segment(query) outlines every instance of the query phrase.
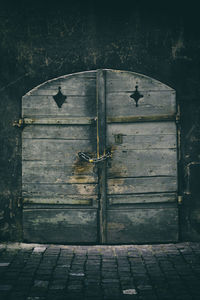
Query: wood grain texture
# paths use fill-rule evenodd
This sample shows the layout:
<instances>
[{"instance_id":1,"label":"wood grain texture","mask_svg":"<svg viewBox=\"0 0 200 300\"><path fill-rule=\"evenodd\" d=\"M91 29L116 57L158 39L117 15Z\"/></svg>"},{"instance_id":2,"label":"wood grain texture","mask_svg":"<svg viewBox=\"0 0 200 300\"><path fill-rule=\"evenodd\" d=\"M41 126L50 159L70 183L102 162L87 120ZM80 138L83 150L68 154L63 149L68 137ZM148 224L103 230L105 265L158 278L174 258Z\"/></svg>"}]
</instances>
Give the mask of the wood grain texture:
<instances>
[{"instance_id":1,"label":"wood grain texture","mask_svg":"<svg viewBox=\"0 0 200 300\"><path fill-rule=\"evenodd\" d=\"M167 91L175 93L175 91L170 87L150 77L140 74L133 72L117 70L111 70L107 69L106 73L107 79L106 89L107 93L115 92L132 91L132 93L135 89L135 85L139 85L139 91Z\"/></svg>"},{"instance_id":2,"label":"wood grain texture","mask_svg":"<svg viewBox=\"0 0 200 300\"><path fill-rule=\"evenodd\" d=\"M149 149L143 150L122 150L117 148L117 149L113 151L112 158L109 162L107 171L109 178L120 177L129 177L152 176L177 176L177 155L176 150L172 149L153 149L147 150Z\"/></svg>"},{"instance_id":3,"label":"wood grain texture","mask_svg":"<svg viewBox=\"0 0 200 300\"><path fill-rule=\"evenodd\" d=\"M96 72L87 72L74 75L64 76L47 82L39 86L32 90L28 93L22 98L22 117L33 117L44 116L49 117L53 116L60 117L86 116L88 117L96 115L96 97L95 99L96 91ZM58 87L61 87L61 92L67 97L61 108L59 108L53 98L58 92Z\"/></svg>"},{"instance_id":4,"label":"wood grain texture","mask_svg":"<svg viewBox=\"0 0 200 300\"><path fill-rule=\"evenodd\" d=\"M94 140L95 143L96 141L96 127L94 127L90 125L80 126L82 125L51 125L49 124L47 128L43 125L39 125L35 126L35 125L26 126L23 130L23 138L26 139L54 139L79 140Z\"/></svg>"},{"instance_id":5,"label":"wood grain texture","mask_svg":"<svg viewBox=\"0 0 200 300\"><path fill-rule=\"evenodd\" d=\"M175 193L159 193L155 194L155 193L150 194L146 193L148 194L124 195L108 195L108 201L109 205L113 206L114 205L128 205L137 204L156 203L176 203L177 201L177 194Z\"/></svg>"},{"instance_id":6,"label":"wood grain texture","mask_svg":"<svg viewBox=\"0 0 200 300\"><path fill-rule=\"evenodd\" d=\"M67 96L67 97L61 108L58 107L52 96L26 96L23 100L23 117L35 117L44 116L48 118L53 116L60 117L73 117L77 116L84 117L84 116L91 117L96 115L96 109L95 94L88 96ZM67 90L65 94L67 95Z\"/></svg>"},{"instance_id":7,"label":"wood grain texture","mask_svg":"<svg viewBox=\"0 0 200 300\"><path fill-rule=\"evenodd\" d=\"M174 115L176 111L175 99L175 95L170 92L163 92L159 91L155 92L147 92L141 91L144 97L139 100L138 108L135 105L135 101L129 96L133 93L112 93L107 95L107 117L122 116L145 116L168 115Z\"/></svg>"},{"instance_id":8,"label":"wood grain texture","mask_svg":"<svg viewBox=\"0 0 200 300\"><path fill-rule=\"evenodd\" d=\"M22 196L26 198L27 197L65 197L65 195L96 195L97 193L97 185L95 184L82 184L78 183L78 184L74 183L68 184L64 184L56 183L58 184L53 184L27 183L23 183L22 186Z\"/></svg>"},{"instance_id":9,"label":"wood grain texture","mask_svg":"<svg viewBox=\"0 0 200 300\"><path fill-rule=\"evenodd\" d=\"M126 136L145 135L149 136L156 135L174 135L176 131L176 124L173 122L170 121L166 122L162 122L158 123L153 122L134 124L135 123L127 124L109 124L107 127L107 135L109 136L120 133Z\"/></svg>"},{"instance_id":10,"label":"wood grain texture","mask_svg":"<svg viewBox=\"0 0 200 300\"><path fill-rule=\"evenodd\" d=\"M77 159L78 152L95 152L96 145L94 145L88 140L75 140L41 139L24 139L22 149L23 156L23 160L35 160L39 161L43 160L48 161L60 161L72 163Z\"/></svg>"},{"instance_id":11,"label":"wood grain texture","mask_svg":"<svg viewBox=\"0 0 200 300\"><path fill-rule=\"evenodd\" d=\"M116 243L121 244L130 243L134 243L163 242L174 242L178 240L178 217L177 208L163 208L145 209L125 210L121 209L119 214L119 210L108 210L107 240L109 244Z\"/></svg>"},{"instance_id":12,"label":"wood grain texture","mask_svg":"<svg viewBox=\"0 0 200 300\"><path fill-rule=\"evenodd\" d=\"M51 243L97 243L97 213L96 209L87 209L83 210L69 209L27 209L23 211L24 238L26 242Z\"/></svg>"},{"instance_id":13,"label":"wood grain texture","mask_svg":"<svg viewBox=\"0 0 200 300\"><path fill-rule=\"evenodd\" d=\"M65 90L68 91L69 96L70 95L81 95L90 94L91 92L96 93L96 71L86 71L84 72L76 73L63 76L47 81L44 83L36 87L27 93L25 96L42 95L54 95L58 92L58 88L60 85L62 92L63 90L63 95Z\"/></svg>"},{"instance_id":14,"label":"wood grain texture","mask_svg":"<svg viewBox=\"0 0 200 300\"><path fill-rule=\"evenodd\" d=\"M107 117L120 116L134 116L167 115L174 114L176 110L175 92L174 90L158 81L151 78L143 75L130 72L110 70L107 71L107 81L106 85L107 97ZM139 106L137 107L135 106L135 102L130 96L135 90L137 84L139 92L144 96L139 100Z\"/></svg>"},{"instance_id":15,"label":"wood grain texture","mask_svg":"<svg viewBox=\"0 0 200 300\"><path fill-rule=\"evenodd\" d=\"M26 183L65 183L97 183L98 180L97 173L94 169L94 165L86 162L82 164L77 164L73 165L72 163L68 165L60 163L51 163L40 161L23 161L23 166L22 170L23 182Z\"/></svg>"},{"instance_id":16,"label":"wood grain texture","mask_svg":"<svg viewBox=\"0 0 200 300\"><path fill-rule=\"evenodd\" d=\"M170 192L176 192L177 190L177 182L176 177L172 177L163 176L165 177L158 176L154 177L149 177L127 178L120 178L108 179L108 194L128 194L141 193Z\"/></svg>"}]
</instances>

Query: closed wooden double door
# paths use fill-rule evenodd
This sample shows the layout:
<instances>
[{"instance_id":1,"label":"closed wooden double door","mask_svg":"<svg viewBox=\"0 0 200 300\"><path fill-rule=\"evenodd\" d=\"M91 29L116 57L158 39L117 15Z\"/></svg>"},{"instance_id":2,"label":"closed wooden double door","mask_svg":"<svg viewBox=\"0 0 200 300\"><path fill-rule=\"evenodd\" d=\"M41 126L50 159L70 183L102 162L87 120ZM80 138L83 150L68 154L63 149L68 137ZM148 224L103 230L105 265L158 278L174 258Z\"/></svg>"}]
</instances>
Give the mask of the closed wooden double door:
<instances>
[{"instance_id":1,"label":"closed wooden double door","mask_svg":"<svg viewBox=\"0 0 200 300\"><path fill-rule=\"evenodd\" d=\"M24 240L30 242L84 244L116 244L177 241L178 237L177 176L177 132L175 119L176 113L175 91L169 87L149 77L131 72L103 69L105 70L88 71L64 76L48 81L32 90L23 97L22 112L24 126L22 136L22 186L23 208L23 224Z\"/></svg>"}]
</instances>

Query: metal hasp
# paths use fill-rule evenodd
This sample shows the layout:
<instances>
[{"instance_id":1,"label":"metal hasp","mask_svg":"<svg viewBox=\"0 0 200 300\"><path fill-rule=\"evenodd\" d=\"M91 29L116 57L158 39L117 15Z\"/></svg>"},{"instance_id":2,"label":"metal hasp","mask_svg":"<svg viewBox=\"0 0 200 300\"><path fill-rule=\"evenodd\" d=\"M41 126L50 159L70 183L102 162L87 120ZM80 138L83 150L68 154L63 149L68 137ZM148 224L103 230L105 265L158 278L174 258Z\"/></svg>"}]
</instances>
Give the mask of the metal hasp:
<instances>
[{"instance_id":1,"label":"metal hasp","mask_svg":"<svg viewBox=\"0 0 200 300\"><path fill-rule=\"evenodd\" d=\"M88 155L87 153L81 152L78 153L78 156L84 160L90 163L99 163L106 160L107 159L112 157L112 154L108 151L106 154L101 156L97 158L93 158Z\"/></svg>"},{"instance_id":2,"label":"metal hasp","mask_svg":"<svg viewBox=\"0 0 200 300\"><path fill-rule=\"evenodd\" d=\"M121 134L115 134L114 136L115 140L115 144L122 144L123 142L123 135Z\"/></svg>"},{"instance_id":3,"label":"metal hasp","mask_svg":"<svg viewBox=\"0 0 200 300\"><path fill-rule=\"evenodd\" d=\"M58 107L61 108L67 97L68 96L63 95L61 91L61 87L58 87L58 93L54 96L53 97Z\"/></svg>"},{"instance_id":4,"label":"metal hasp","mask_svg":"<svg viewBox=\"0 0 200 300\"><path fill-rule=\"evenodd\" d=\"M137 86L136 84L134 93L129 96L134 99L136 103L136 107L138 107L138 102L140 98L143 98L143 95L139 93L141 92L138 91L138 84Z\"/></svg>"}]
</instances>

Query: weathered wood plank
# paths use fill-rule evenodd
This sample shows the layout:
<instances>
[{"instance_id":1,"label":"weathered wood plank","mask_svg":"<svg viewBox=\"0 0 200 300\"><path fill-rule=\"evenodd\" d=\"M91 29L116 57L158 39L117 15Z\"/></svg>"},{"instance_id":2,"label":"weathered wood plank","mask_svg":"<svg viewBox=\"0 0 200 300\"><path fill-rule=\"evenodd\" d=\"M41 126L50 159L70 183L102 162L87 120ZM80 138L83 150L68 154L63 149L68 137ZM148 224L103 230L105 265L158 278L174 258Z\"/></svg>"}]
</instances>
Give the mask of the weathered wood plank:
<instances>
[{"instance_id":1,"label":"weathered wood plank","mask_svg":"<svg viewBox=\"0 0 200 300\"><path fill-rule=\"evenodd\" d=\"M132 93L135 89L135 86L138 85L138 86L139 91L169 91L173 93L176 93L173 89L166 85L154 79L144 75L132 72L115 70L109 70L109 68L106 72L107 80L106 89L107 93L116 92L128 91L132 91Z\"/></svg>"},{"instance_id":2,"label":"weathered wood plank","mask_svg":"<svg viewBox=\"0 0 200 300\"><path fill-rule=\"evenodd\" d=\"M87 71L89 72L76 73L67 75L50 80L36 87L27 93L25 96L36 95L55 95L58 91L58 87L60 86L63 93L63 94L67 93L69 95L87 95L94 94L95 96L96 90L96 71Z\"/></svg>"},{"instance_id":3,"label":"weathered wood plank","mask_svg":"<svg viewBox=\"0 0 200 300\"><path fill-rule=\"evenodd\" d=\"M152 194L146 194L126 195L108 195L108 201L109 205L129 205L136 204L155 203L175 203L177 200L177 194L175 193L160 193L154 194L156 193Z\"/></svg>"},{"instance_id":4,"label":"weathered wood plank","mask_svg":"<svg viewBox=\"0 0 200 300\"><path fill-rule=\"evenodd\" d=\"M90 140L72 140L44 139L24 139L23 141L22 150L23 160L40 160L53 161L61 161L70 163L74 163L77 159L78 155L78 152L92 152L96 153L96 144L92 144Z\"/></svg>"},{"instance_id":5,"label":"weathered wood plank","mask_svg":"<svg viewBox=\"0 0 200 300\"><path fill-rule=\"evenodd\" d=\"M115 149L112 155L112 159L109 160L108 169L108 178L114 177L127 177L150 176L165 176L163 175L172 176L177 176L177 155L176 150L172 149L160 149L138 150L125 150L121 151L121 149Z\"/></svg>"},{"instance_id":6,"label":"weathered wood plank","mask_svg":"<svg viewBox=\"0 0 200 300\"><path fill-rule=\"evenodd\" d=\"M135 105L135 101L130 97L131 93L112 93L107 95L107 117L132 116L146 116L169 115L174 115L176 112L175 95L170 92L142 92L144 97L139 100L138 108Z\"/></svg>"},{"instance_id":7,"label":"weathered wood plank","mask_svg":"<svg viewBox=\"0 0 200 300\"><path fill-rule=\"evenodd\" d=\"M95 184L58 184L60 183L54 184L50 184L30 183L23 183L22 186L22 195L24 198L29 197L42 197L40 198L47 197L63 197L63 198L67 195L96 195L97 193L97 185Z\"/></svg>"},{"instance_id":8,"label":"weathered wood plank","mask_svg":"<svg viewBox=\"0 0 200 300\"><path fill-rule=\"evenodd\" d=\"M80 210L72 209L29 209L23 211L24 240L28 242L51 243L97 243L97 211L94 209L78 209Z\"/></svg>"},{"instance_id":9,"label":"weathered wood plank","mask_svg":"<svg viewBox=\"0 0 200 300\"><path fill-rule=\"evenodd\" d=\"M94 178L96 178L97 174L96 166L93 164L87 162L77 160L75 163L69 162L69 165L65 162L58 162L56 161L55 163L50 161L23 161L22 172L23 178L24 176L24 181L27 180L26 176L29 176L29 174L37 174L39 177L38 178L42 179L42 175L45 178L51 174L53 175L51 176L63 176L68 177L74 175L72 176L79 177L80 175L80 178L86 175L86 177L88 176Z\"/></svg>"},{"instance_id":10,"label":"weathered wood plank","mask_svg":"<svg viewBox=\"0 0 200 300\"><path fill-rule=\"evenodd\" d=\"M94 169L94 165L85 163L78 164L78 161L74 166L71 162L71 165L54 164L50 164L45 162L37 161L24 161L23 164L22 170L23 182L26 183L65 183L97 183L98 181L97 173Z\"/></svg>"},{"instance_id":11,"label":"weathered wood plank","mask_svg":"<svg viewBox=\"0 0 200 300\"><path fill-rule=\"evenodd\" d=\"M176 126L175 122L167 121L165 122L159 122L157 123L153 122L134 124L136 123L130 124L109 124L107 127L107 135L110 136L116 134L122 134L127 136L131 136L140 135L138 136L148 135L152 136L153 135L174 135L176 132Z\"/></svg>"},{"instance_id":12,"label":"weathered wood plank","mask_svg":"<svg viewBox=\"0 0 200 300\"><path fill-rule=\"evenodd\" d=\"M34 116L30 118L25 118L21 119L22 121L22 125L49 125L47 126L56 125L83 125L94 124L94 118L81 117L65 118L61 118L60 116L56 118L50 117L34 117Z\"/></svg>"},{"instance_id":13,"label":"weathered wood plank","mask_svg":"<svg viewBox=\"0 0 200 300\"><path fill-rule=\"evenodd\" d=\"M106 96L106 92L105 88L106 84L106 73L102 70L98 70L97 73L97 155L98 159L101 155L105 155L106 151ZM99 167L99 185L100 201L99 199L100 205L99 213L100 231L100 243L106 243L106 211L107 179L107 170L106 172L107 162L103 161Z\"/></svg>"},{"instance_id":14,"label":"weathered wood plank","mask_svg":"<svg viewBox=\"0 0 200 300\"><path fill-rule=\"evenodd\" d=\"M43 138L44 139L62 139L77 140L75 139L82 140L87 140L91 139L96 142L96 129L94 126L88 125L83 126L79 125L48 125L48 127L47 127L43 125L32 125L24 127L22 135L25 139L29 138L30 139L35 139L35 138L39 139Z\"/></svg>"},{"instance_id":15,"label":"weathered wood plank","mask_svg":"<svg viewBox=\"0 0 200 300\"><path fill-rule=\"evenodd\" d=\"M150 122L161 122L172 121L176 121L177 117L176 114L165 115L161 114L163 115L149 115L140 116L142 115L134 116L113 116L107 117L107 122L108 124L113 123L133 123Z\"/></svg>"},{"instance_id":16,"label":"weathered wood plank","mask_svg":"<svg viewBox=\"0 0 200 300\"><path fill-rule=\"evenodd\" d=\"M42 184L55 183L62 183L60 184L69 183L98 183L98 179L97 176L80 175L76 175L66 176L65 173L62 173L56 170L50 169L44 173L40 173L41 170L27 170L23 168L23 174L21 175L25 176L23 183L38 183Z\"/></svg>"},{"instance_id":17,"label":"weathered wood plank","mask_svg":"<svg viewBox=\"0 0 200 300\"><path fill-rule=\"evenodd\" d=\"M131 210L120 210L120 214L118 210L108 210L107 240L109 244L116 243L134 243L163 242L174 242L178 240L178 213L177 208L164 208L144 209L146 208Z\"/></svg>"},{"instance_id":18,"label":"weathered wood plank","mask_svg":"<svg viewBox=\"0 0 200 300\"><path fill-rule=\"evenodd\" d=\"M51 205L53 204L58 205L56 204L73 205L87 205L91 206L93 203L94 198L93 200L91 197L89 198L82 199L82 195L81 197L76 195L76 198L72 196L73 197L67 198L30 198L24 198L23 201L24 204L47 204ZM95 199L95 196L94 197Z\"/></svg>"},{"instance_id":19,"label":"weathered wood plank","mask_svg":"<svg viewBox=\"0 0 200 300\"><path fill-rule=\"evenodd\" d=\"M130 149L142 149L140 150L148 149L152 149L171 148L176 149L176 146L177 140L175 132L174 134L166 135L168 134L162 135L163 134L157 135L128 135L130 136L125 135L121 135L122 139L122 144L118 144L115 139L117 139L115 135L108 136L107 140L107 144L114 145L118 150L120 149L121 151Z\"/></svg>"},{"instance_id":20,"label":"weathered wood plank","mask_svg":"<svg viewBox=\"0 0 200 300\"><path fill-rule=\"evenodd\" d=\"M92 117L96 115L96 110L95 93L94 95L85 97L72 96L68 96L63 104L61 108L58 107L53 97L54 96L26 96L23 99L23 106L22 115L23 117L40 116L45 116L49 118L53 116L60 117L75 117L79 116L82 117L86 116L88 117Z\"/></svg>"},{"instance_id":21,"label":"weathered wood plank","mask_svg":"<svg viewBox=\"0 0 200 300\"><path fill-rule=\"evenodd\" d=\"M127 194L142 193L169 192L173 192L177 191L177 181L176 177L160 176L156 177L149 177L127 178L120 178L108 179L108 194Z\"/></svg>"}]
</instances>

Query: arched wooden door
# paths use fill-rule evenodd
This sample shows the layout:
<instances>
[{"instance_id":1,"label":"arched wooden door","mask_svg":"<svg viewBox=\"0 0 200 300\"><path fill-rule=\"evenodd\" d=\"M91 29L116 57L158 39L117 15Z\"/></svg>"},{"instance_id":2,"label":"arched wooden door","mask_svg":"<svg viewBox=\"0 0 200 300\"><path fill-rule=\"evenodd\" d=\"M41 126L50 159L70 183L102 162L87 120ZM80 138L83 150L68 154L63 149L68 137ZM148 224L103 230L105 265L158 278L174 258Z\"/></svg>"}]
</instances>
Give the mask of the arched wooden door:
<instances>
[{"instance_id":1,"label":"arched wooden door","mask_svg":"<svg viewBox=\"0 0 200 300\"><path fill-rule=\"evenodd\" d=\"M23 97L22 114L24 126L23 133L22 161L23 179L22 193L23 197L23 220L24 240L31 242L78 243L106 243L111 244L177 241L178 235L177 180L176 106L175 91L169 87L149 77L131 72L111 70L98 70L78 73L57 78L49 81L35 88Z\"/></svg>"}]
</instances>

